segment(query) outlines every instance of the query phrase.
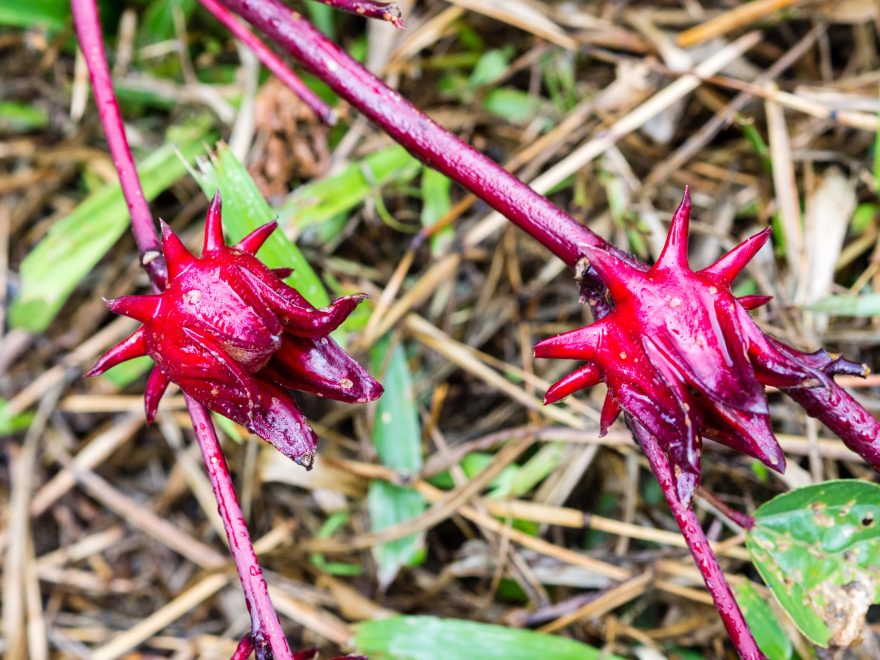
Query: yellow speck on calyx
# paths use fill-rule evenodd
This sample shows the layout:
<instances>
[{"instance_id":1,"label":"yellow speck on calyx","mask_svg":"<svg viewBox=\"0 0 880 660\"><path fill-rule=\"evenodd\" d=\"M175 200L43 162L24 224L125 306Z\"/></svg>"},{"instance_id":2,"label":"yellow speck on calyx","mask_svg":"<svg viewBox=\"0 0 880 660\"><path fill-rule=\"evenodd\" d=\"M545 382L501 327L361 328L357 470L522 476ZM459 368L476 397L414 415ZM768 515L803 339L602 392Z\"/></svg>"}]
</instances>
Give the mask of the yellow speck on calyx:
<instances>
[{"instance_id":1,"label":"yellow speck on calyx","mask_svg":"<svg viewBox=\"0 0 880 660\"><path fill-rule=\"evenodd\" d=\"M712 286L708 287L708 292L712 295L713 295L717 294L718 290L715 286Z\"/></svg>"},{"instance_id":2,"label":"yellow speck on calyx","mask_svg":"<svg viewBox=\"0 0 880 660\"><path fill-rule=\"evenodd\" d=\"M339 381L340 388L341 387L344 389L350 389L353 387L353 383L350 379L346 378L344 378Z\"/></svg>"},{"instance_id":3,"label":"yellow speck on calyx","mask_svg":"<svg viewBox=\"0 0 880 660\"><path fill-rule=\"evenodd\" d=\"M676 297L671 299L669 303L671 308L676 308L682 305L682 301L681 298Z\"/></svg>"},{"instance_id":4,"label":"yellow speck on calyx","mask_svg":"<svg viewBox=\"0 0 880 660\"><path fill-rule=\"evenodd\" d=\"M621 360L626 360L628 356L627 355L625 352L620 352L619 356Z\"/></svg>"}]
</instances>

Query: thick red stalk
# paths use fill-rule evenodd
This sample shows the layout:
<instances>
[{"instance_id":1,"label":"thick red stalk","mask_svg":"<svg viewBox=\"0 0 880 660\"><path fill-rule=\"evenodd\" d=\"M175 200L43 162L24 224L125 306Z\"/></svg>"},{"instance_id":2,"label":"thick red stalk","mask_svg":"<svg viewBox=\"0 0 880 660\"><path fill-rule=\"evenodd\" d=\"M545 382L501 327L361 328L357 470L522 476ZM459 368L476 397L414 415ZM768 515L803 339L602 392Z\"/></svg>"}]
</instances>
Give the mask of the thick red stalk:
<instances>
[{"instance_id":1,"label":"thick red stalk","mask_svg":"<svg viewBox=\"0 0 880 660\"><path fill-rule=\"evenodd\" d=\"M384 2L373 0L317 0L320 2L336 9L368 18L383 20L389 22L396 27L400 29L404 28L401 12L395 3L391 2Z\"/></svg>"},{"instance_id":2,"label":"thick red stalk","mask_svg":"<svg viewBox=\"0 0 880 660\"><path fill-rule=\"evenodd\" d=\"M234 559L252 622L251 643L258 658L264 657L267 649L271 650L271 658L292 658L291 652L273 605L239 505L227 464L207 409L187 395L186 401L218 506L218 511L224 523L231 552Z\"/></svg>"},{"instance_id":3,"label":"thick red stalk","mask_svg":"<svg viewBox=\"0 0 880 660\"><path fill-rule=\"evenodd\" d=\"M652 434L628 418L630 429L648 460L696 564L713 599L715 606L740 657L746 660L757 660L765 657L758 647L718 563L693 509L680 501L676 491L675 482L666 454Z\"/></svg>"},{"instance_id":4,"label":"thick red stalk","mask_svg":"<svg viewBox=\"0 0 880 660\"><path fill-rule=\"evenodd\" d=\"M104 43L95 0L71 0L72 14L81 49L87 64L96 105L104 128L105 135L131 216L131 226L143 267L156 287L160 290L166 285L167 273L153 219L146 202L125 133L120 112L113 88L110 72L104 53Z\"/></svg>"},{"instance_id":5,"label":"thick red stalk","mask_svg":"<svg viewBox=\"0 0 880 660\"><path fill-rule=\"evenodd\" d=\"M339 95L376 123L422 162L455 180L496 209L573 267L582 255L581 244L618 252L614 247L490 159L429 118L357 62L304 19L277 0L218 0L224 5L247 20L303 64Z\"/></svg>"},{"instance_id":6,"label":"thick red stalk","mask_svg":"<svg viewBox=\"0 0 880 660\"><path fill-rule=\"evenodd\" d=\"M72 0L71 4L77 36L90 72L93 90L102 124L131 214L131 222L142 264L148 274L155 289L161 292L167 281L167 270L152 215L144 197L128 144L115 96L105 55L98 13L95 0ZM277 660L291 660L293 656L281 631L280 622L269 597L265 581L254 551L243 515L235 495L232 481L207 410L200 404L187 398L187 404L217 500L229 544L243 588L252 624L252 641L259 657L268 657L268 649Z\"/></svg>"},{"instance_id":7,"label":"thick red stalk","mask_svg":"<svg viewBox=\"0 0 880 660\"><path fill-rule=\"evenodd\" d=\"M333 126L337 120L336 113L325 103L267 46L216 0L199 0L204 7L239 40L247 46L270 71L307 105L311 108L322 121Z\"/></svg>"},{"instance_id":8,"label":"thick red stalk","mask_svg":"<svg viewBox=\"0 0 880 660\"><path fill-rule=\"evenodd\" d=\"M584 254L583 246L600 247L618 254L618 250L506 171L438 125L354 61L337 46L328 40L297 14L292 14L275 0L220 0L228 7L245 18L284 48L344 98L378 124L420 160L462 184L535 238L572 268ZM674 488L667 459L651 437L648 445L658 449L654 453L662 462L652 466L667 495L670 505L738 652L745 658L762 658L693 512L679 501ZM601 313L606 307L597 296L592 301ZM579 273L582 283L592 288L584 273Z\"/></svg>"}]
</instances>

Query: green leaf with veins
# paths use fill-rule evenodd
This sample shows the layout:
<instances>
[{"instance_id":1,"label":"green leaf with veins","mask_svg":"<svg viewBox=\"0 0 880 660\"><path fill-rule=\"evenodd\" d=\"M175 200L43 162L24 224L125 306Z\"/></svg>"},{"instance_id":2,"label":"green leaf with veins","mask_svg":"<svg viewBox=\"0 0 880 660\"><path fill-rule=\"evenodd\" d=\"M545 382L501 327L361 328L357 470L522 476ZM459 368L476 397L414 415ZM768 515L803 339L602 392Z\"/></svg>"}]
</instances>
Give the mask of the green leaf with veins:
<instances>
[{"instance_id":1,"label":"green leaf with veins","mask_svg":"<svg viewBox=\"0 0 880 660\"><path fill-rule=\"evenodd\" d=\"M755 525L747 537L747 546L757 569L780 603L804 635L814 643L824 647L846 647L861 634L867 610L872 603L880 602L880 486L859 480L837 480L809 486L779 496L761 506L755 513Z\"/></svg>"}]
</instances>

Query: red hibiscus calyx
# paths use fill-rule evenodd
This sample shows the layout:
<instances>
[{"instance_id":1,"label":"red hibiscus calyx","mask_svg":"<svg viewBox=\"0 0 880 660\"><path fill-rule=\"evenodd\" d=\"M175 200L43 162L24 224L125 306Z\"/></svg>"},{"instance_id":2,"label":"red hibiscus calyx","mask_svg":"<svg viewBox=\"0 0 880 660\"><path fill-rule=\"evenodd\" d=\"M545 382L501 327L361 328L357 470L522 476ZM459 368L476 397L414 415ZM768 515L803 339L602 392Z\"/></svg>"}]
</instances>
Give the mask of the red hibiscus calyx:
<instances>
[{"instance_id":1,"label":"red hibiscus calyx","mask_svg":"<svg viewBox=\"0 0 880 660\"><path fill-rule=\"evenodd\" d=\"M147 382L145 401L147 422L154 420L160 399L171 381L177 384L187 395L259 435L296 462L310 469L318 439L287 390L298 390L349 403L371 402L381 395L382 387L328 335L346 319L365 295L345 296L318 310L279 278L290 275L290 269L270 269L254 256L278 225L274 221L263 225L230 248L223 239L220 193L215 195L207 211L204 245L200 259L193 256L166 224L162 223L163 249L169 272L168 286L160 295L126 296L105 302L112 311L142 321L140 328L100 358L86 376L94 376L135 357L148 355L156 362Z\"/></svg>"},{"instance_id":2,"label":"red hibiscus calyx","mask_svg":"<svg viewBox=\"0 0 880 660\"><path fill-rule=\"evenodd\" d=\"M644 271L605 250L584 245L580 271L591 266L605 283L615 306L605 317L591 325L540 341L534 348L535 357L579 359L587 363L549 387L544 403L552 403L580 389L605 381L608 390L599 421L602 435L622 411L655 436L668 456L676 481L677 493L683 502L690 502L699 481L703 436L758 459L774 470L785 471L785 457L772 431L764 385L791 389L828 387L830 377L839 373L867 376L867 368L822 351L808 355L764 334L747 312L770 300L762 296L735 297L730 290L732 282L770 237L769 228L749 238L708 267L696 272L690 269L686 254L691 203L687 190L675 215L663 250L655 265Z\"/></svg>"}]
</instances>

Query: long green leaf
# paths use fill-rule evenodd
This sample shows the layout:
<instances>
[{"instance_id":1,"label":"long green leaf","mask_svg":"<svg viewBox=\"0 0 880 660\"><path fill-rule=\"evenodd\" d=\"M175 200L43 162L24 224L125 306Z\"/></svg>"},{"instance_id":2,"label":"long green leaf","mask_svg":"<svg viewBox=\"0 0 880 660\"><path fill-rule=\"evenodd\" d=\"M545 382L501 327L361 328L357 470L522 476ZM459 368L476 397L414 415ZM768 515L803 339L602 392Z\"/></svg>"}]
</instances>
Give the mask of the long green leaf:
<instances>
[{"instance_id":1,"label":"long green leaf","mask_svg":"<svg viewBox=\"0 0 880 660\"><path fill-rule=\"evenodd\" d=\"M402 616L374 621L361 622L355 626L355 645L358 652L365 654L372 660L551 660L590 660L601 657L610 660L620 660L617 656L601 655L598 649L567 638L528 630L455 619L445 619L429 616Z\"/></svg>"},{"instance_id":2,"label":"long green leaf","mask_svg":"<svg viewBox=\"0 0 880 660\"><path fill-rule=\"evenodd\" d=\"M0 25L29 28L40 26L52 29L60 29L64 27L69 19L70 13L69 0L3 0L0 4Z\"/></svg>"},{"instance_id":3,"label":"long green leaf","mask_svg":"<svg viewBox=\"0 0 880 660\"><path fill-rule=\"evenodd\" d=\"M375 152L358 161L353 162L335 174L299 187L288 199L281 208L281 221L286 226L295 228L299 231L309 226L324 222L361 204L380 186L393 181L398 184L406 183L414 178L420 169L419 163L401 147L396 145Z\"/></svg>"},{"instance_id":4,"label":"long green leaf","mask_svg":"<svg viewBox=\"0 0 880 660\"><path fill-rule=\"evenodd\" d=\"M10 323L14 326L37 332L46 330L75 287L86 277L126 230L129 224L129 212L118 182L105 186L87 198L69 215L52 226L47 235L25 258L21 266L21 291L10 309ZM174 145L167 144L145 159L138 169L146 198L151 200L175 182L187 172L179 158ZM177 147L185 159L193 159L200 149L203 137L199 137Z\"/></svg>"},{"instance_id":5,"label":"long green leaf","mask_svg":"<svg viewBox=\"0 0 880 660\"><path fill-rule=\"evenodd\" d=\"M198 170L192 173L209 200L216 190L220 190L223 204L223 225L229 242L233 244L258 227L277 217L260 192L247 170L238 160L225 144L220 144L211 158L198 160ZM295 288L311 303L317 307L325 307L330 300L322 282L297 246L284 236L283 231L274 231L258 253L258 257L271 268L291 267L295 271L285 281Z\"/></svg>"},{"instance_id":6,"label":"long green leaf","mask_svg":"<svg viewBox=\"0 0 880 660\"><path fill-rule=\"evenodd\" d=\"M880 294L874 293L855 296L831 296L808 306L808 310L839 316L867 317L880 315Z\"/></svg>"},{"instance_id":7,"label":"long green leaf","mask_svg":"<svg viewBox=\"0 0 880 660\"><path fill-rule=\"evenodd\" d=\"M377 405L372 437L377 454L384 465L405 473L416 474L422 467L421 434L417 408L413 396L413 385L403 348L398 344L392 348L386 340L376 345L371 353L374 373L380 373L387 362L387 368L381 378L385 391ZM372 531L378 531L418 516L425 510L425 503L421 495L414 490L380 481L372 481L367 495ZM424 533L412 535L377 546L374 550L381 585L386 586L391 583L401 567L421 561L424 555Z\"/></svg>"},{"instance_id":8,"label":"long green leaf","mask_svg":"<svg viewBox=\"0 0 880 660\"><path fill-rule=\"evenodd\" d=\"M868 606L880 600L880 485L857 480L837 480L809 486L779 496L759 507L755 514L755 525L747 537L747 546L757 569L780 603L806 637L819 646L848 646L861 632Z\"/></svg>"},{"instance_id":9,"label":"long green leaf","mask_svg":"<svg viewBox=\"0 0 880 660\"><path fill-rule=\"evenodd\" d=\"M767 656L768 660L788 660L793 657L793 645L778 621L776 616L769 604L758 592L750 581L745 581L738 584L735 589L737 601L742 609L747 622L761 651Z\"/></svg>"}]
</instances>

